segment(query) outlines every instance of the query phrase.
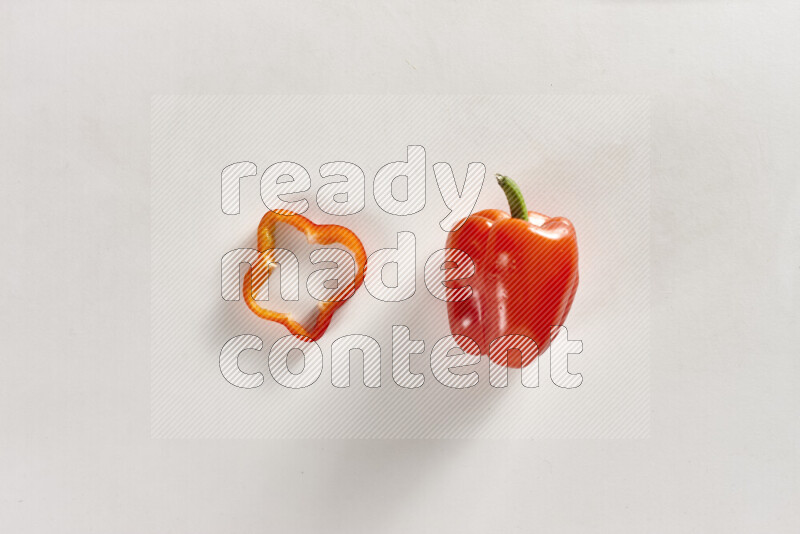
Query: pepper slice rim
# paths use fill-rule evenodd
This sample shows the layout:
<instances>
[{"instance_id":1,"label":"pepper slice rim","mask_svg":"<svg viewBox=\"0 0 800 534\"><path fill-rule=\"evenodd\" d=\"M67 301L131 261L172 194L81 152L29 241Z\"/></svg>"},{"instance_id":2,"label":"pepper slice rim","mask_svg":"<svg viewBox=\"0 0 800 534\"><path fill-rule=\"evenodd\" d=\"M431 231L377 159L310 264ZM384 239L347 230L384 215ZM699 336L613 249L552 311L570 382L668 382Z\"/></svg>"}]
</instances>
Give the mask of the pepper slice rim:
<instances>
[{"instance_id":1,"label":"pepper slice rim","mask_svg":"<svg viewBox=\"0 0 800 534\"><path fill-rule=\"evenodd\" d=\"M348 228L338 225L318 225L301 215L288 210L271 210L263 216L258 226L257 237L259 256L245 273L243 284L243 295L248 308L255 314L263 319L281 324L287 328L292 335L304 341L316 341L325 333L335 312L350 299L363 283L366 269L367 257L364 247L359 238ZM275 229L279 223L289 225L303 233L309 243L324 245L340 243L354 255L356 270L354 280L348 284L329 301L321 301L317 303L318 315L313 328L307 329L289 314L267 309L260 306L253 296L254 291L258 291L268 279L274 269ZM253 270L257 267L265 270L265 275L260 277L253 288ZM265 260L269 265L263 267Z\"/></svg>"}]
</instances>

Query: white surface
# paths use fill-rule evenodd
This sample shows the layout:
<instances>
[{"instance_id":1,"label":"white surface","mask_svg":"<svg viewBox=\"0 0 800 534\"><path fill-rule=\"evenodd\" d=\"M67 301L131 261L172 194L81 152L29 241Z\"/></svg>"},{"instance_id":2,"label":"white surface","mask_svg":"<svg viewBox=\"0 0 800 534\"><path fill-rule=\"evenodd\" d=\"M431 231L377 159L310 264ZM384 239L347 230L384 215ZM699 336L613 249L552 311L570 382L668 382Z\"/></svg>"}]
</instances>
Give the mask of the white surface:
<instances>
[{"instance_id":1,"label":"white surface","mask_svg":"<svg viewBox=\"0 0 800 534\"><path fill-rule=\"evenodd\" d=\"M2 240L4 246L2 328L5 364L0 380L0 525L8 532L358 532L457 531L792 532L798 529L797 323L800 258L798 227L798 6L797 2L631 1L407 4L218 2L4 2L0 8L3 191ZM389 93L646 93L652 101L652 422L650 439L633 441L176 441L149 439L149 106L152 93Z\"/></svg>"},{"instance_id":2,"label":"white surface","mask_svg":"<svg viewBox=\"0 0 800 534\"><path fill-rule=\"evenodd\" d=\"M234 97L158 96L153 105L151 208L152 232L152 428L154 437L339 438L647 438L650 426L649 320L650 118L647 98L632 96L346 96ZM437 162L448 162L462 183L468 162L483 162L487 173L474 211L509 205L493 174L498 171L512 175L526 195L529 210L569 217L579 238L580 286L565 325L573 346L568 369L583 376L583 384L571 390L554 384L550 352L525 372L528 386L532 369L538 369L539 387L523 388L520 371L509 371L507 388L490 387L488 355L478 366L463 367L459 372L478 372L479 384L462 391L445 387L434 378L433 345L450 333L445 302L434 299L424 285L425 260L445 246L448 235L438 224L448 214L431 167ZM279 387L266 364L272 344L290 333L280 324L265 322L250 312L243 300L225 302L220 295L220 259L230 250L256 246L256 230L266 208L259 193L259 179L269 165L284 160L296 162L311 173L310 190L286 198L310 200L305 216L318 224L342 224L356 232L368 253L397 246L399 232L414 234L413 260L401 262L415 284L409 299L386 303L364 287L337 312L318 344L323 362L320 378L301 390ZM376 172L389 162L406 159L409 143L425 149L424 206L418 213L397 216L379 207L373 194ZM361 212L340 218L321 211L316 202L320 166L336 158L356 162L365 174L366 204ZM356 334L369 336L381 345L381 388L364 387L361 355L352 357L353 386L345 390L332 386L331 344L337 339ZM266 382L254 391L235 387L221 376L220 351L228 340L244 334L260 336L265 347L240 355L240 367L248 373L263 372ZM393 377L392 325L405 326L425 347L405 365L424 380L419 389L399 387ZM221 169L245 159L258 166L254 176L240 179L241 213L226 216L220 205ZM282 231L280 224L275 243L296 253L300 272L299 303L308 308L314 302L306 290L311 246L297 247L296 230ZM279 272L274 279L267 309L288 310L276 289ZM380 266L370 259L367 272L381 273Z\"/></svg>"}]
</instances>

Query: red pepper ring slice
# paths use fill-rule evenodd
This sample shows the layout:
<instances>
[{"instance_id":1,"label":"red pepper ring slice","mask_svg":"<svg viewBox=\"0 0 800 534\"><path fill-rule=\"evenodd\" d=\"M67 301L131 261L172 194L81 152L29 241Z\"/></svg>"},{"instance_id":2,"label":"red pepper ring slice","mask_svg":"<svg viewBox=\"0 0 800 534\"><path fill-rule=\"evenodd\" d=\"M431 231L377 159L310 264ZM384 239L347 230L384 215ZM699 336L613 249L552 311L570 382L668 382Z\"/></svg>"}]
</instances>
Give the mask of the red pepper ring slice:
<instances>
[{"instance_id":1,"label":"red pepper ring slice","mask_svg":"<svg viewBox=\"0 0 800 534\"><path fill-rule=\"evenodd\" d=\"M367 257L364 247L356 235L347 228L337 225L316 225L307 218L288 210L274 210L266 213L259 222L257 238L260 255L245 275L243 283L243 293L246 304L256 315L264 319L282 324L296 337L304 341L317 340L325 333L336 310L344 304L363 283ZM310 332L288 314L262 308L253 296L253 292L260 289L273 271L275 242L275 229L278 222L290 225L305 234L307 241L312 244L329 245L339 242L355 255L356 273L353 281L346 286L330 301L318 302L318 315L316 323ZM254 270L256 271L254 289L251 277Z\"/></svg>"}]
</instances>

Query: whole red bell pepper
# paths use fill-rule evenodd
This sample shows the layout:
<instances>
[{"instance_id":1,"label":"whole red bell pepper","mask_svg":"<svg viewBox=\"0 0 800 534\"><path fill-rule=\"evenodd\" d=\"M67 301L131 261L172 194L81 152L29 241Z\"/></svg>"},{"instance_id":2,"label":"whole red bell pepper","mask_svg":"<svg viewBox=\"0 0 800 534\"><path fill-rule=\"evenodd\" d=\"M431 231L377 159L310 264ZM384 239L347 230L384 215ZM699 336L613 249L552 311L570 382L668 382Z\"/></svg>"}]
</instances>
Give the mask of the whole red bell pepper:
<instances>
[{"instance_id":1,"label":"whole red bell pepper","mask_svg":"<svg viewBox=\"0 0 800 534\"><path fill-rule=\"evenodd\" d=\"M511 214L492 209L480 211L466 218L448 237L447 247L468 253L475 265L475 273L471 278L446 283L452 289L469 285L473 293L466 300L447 303L451 334L468 336L477 343L481 354L489 354L495 362L517 368L527 365L550 345L551 326L562 325L571 307L578 284L578 251L575 231L570 221L561 217L550 218L541 214L527 211L524 199L518 186L508 177L497 175L498 182L504 191L509 202ZM505 353L490 354L491 341L510 334L526 336L537 343L538 352L523 357L520 350L509 350L506 357ZM465 343L461 349L474 354L474 347Z\"/></svg>"}]
</instances>

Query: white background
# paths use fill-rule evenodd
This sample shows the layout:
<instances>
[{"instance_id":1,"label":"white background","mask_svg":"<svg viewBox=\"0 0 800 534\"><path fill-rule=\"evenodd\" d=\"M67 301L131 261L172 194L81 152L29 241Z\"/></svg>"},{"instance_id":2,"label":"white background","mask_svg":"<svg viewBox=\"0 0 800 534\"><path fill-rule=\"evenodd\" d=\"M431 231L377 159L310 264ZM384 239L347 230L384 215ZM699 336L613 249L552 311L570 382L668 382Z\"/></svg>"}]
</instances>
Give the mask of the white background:
<instances>
[{"instance_id":1,"label":"white background","mask_svg":"<svg viewBox=\"0 0 800 534\"><path fill-rule=\"evenodd\" d=\"M0 5L3 200L2 334L4 363L0 383L0 525L7 532L442 532L532 531L579 532L792 532L798 529L797 323L800 258L798 227L798 61L800 8L796 2L587 0L543 2L141 2L40 2L19 0ZM626 441L234 441L150 440L149 341L149 110L151 94L224 93L538 93L647 94L652 101L651 438Z\"/></svg>"},{"instance_id":2,"label":"white background","mask_svg":"<svg viewBox=\"0 0 800 534\"><path fill-rule=\"evenodd\" d=\"M650 429L649 374L650 113L647 98L635 96L374 96L292 97L157 96L153 104L151 221L152 435L157 437L370 438L647 438ZM478 371L478 385L460 391L443 386L433 377L431 351L438 340L450 334L445 303L433 297L424 285L425 260L446 245L447 235L439 223L448 213L431 167L437 162L449 162L458 184L464 183L467 165L474 160L484 164L487 172L474 211L495 207L507 210L508 203L493 174L498 171L512 175L525 195L529 210L569 217L579 238L580 285L565 325L573 344L568 369L585 377L575 389L559 388L551 378L549 353L538 361L539 388L523 388L520 371L509 371L507 388L490 387L488 357L479 366L454 372ZM279 387L267 369L271 344L289 333L284 326L257 318L242 300L224 302L220 294L221 259L229 250L256 246L256 230L266 207L260 196L259 178L274 161L294 161L310 173L311 190L286 196L310 202L304 215L317 224L344 224L359 236L368 254L397 246L399 232L413 233L415 252L401 254L415 285L412 297L399 302L384 302L363 288L338 310L324 336L317 341L325 362L319 380L302 390ZM403 216L388 214L374 199L374 177L383 164L406 159L409 142L425 147L425 207L419 212ZM365 207L358 213L343 217L324 213L317 204L321 164L339 158L357 163L364 173ZM353 334L369 336L380 344L382 384L378 391L363 386L362 356L352 357L351 386L346 391L332 386L331 346L334 340ZM297 231L278 224L276 244L296 254L300 268L299 301L293 305L280 299L276 272L265 308L316 316L316 302L306 291L311 247ZM242 352L239 365L247 373L263 372L267 381L256 390L236 388L221 376L220 351L228 339L245 334L261 337L263 350ZM392 376L392 325L403 325L426 349L405 365L425 380L417 390L398 386ZM240 213L228 216L221 211L221 169L244 158L259 167L254 176L239 179ZM397 280L395 265L385 271L387 282ZM381 274L380 266L369 260L367 270ZM397 185L401 199L406 192L403 178ZM302 368L302 358L296 354L289 359Z\"/></svg>"}]
</instances>

